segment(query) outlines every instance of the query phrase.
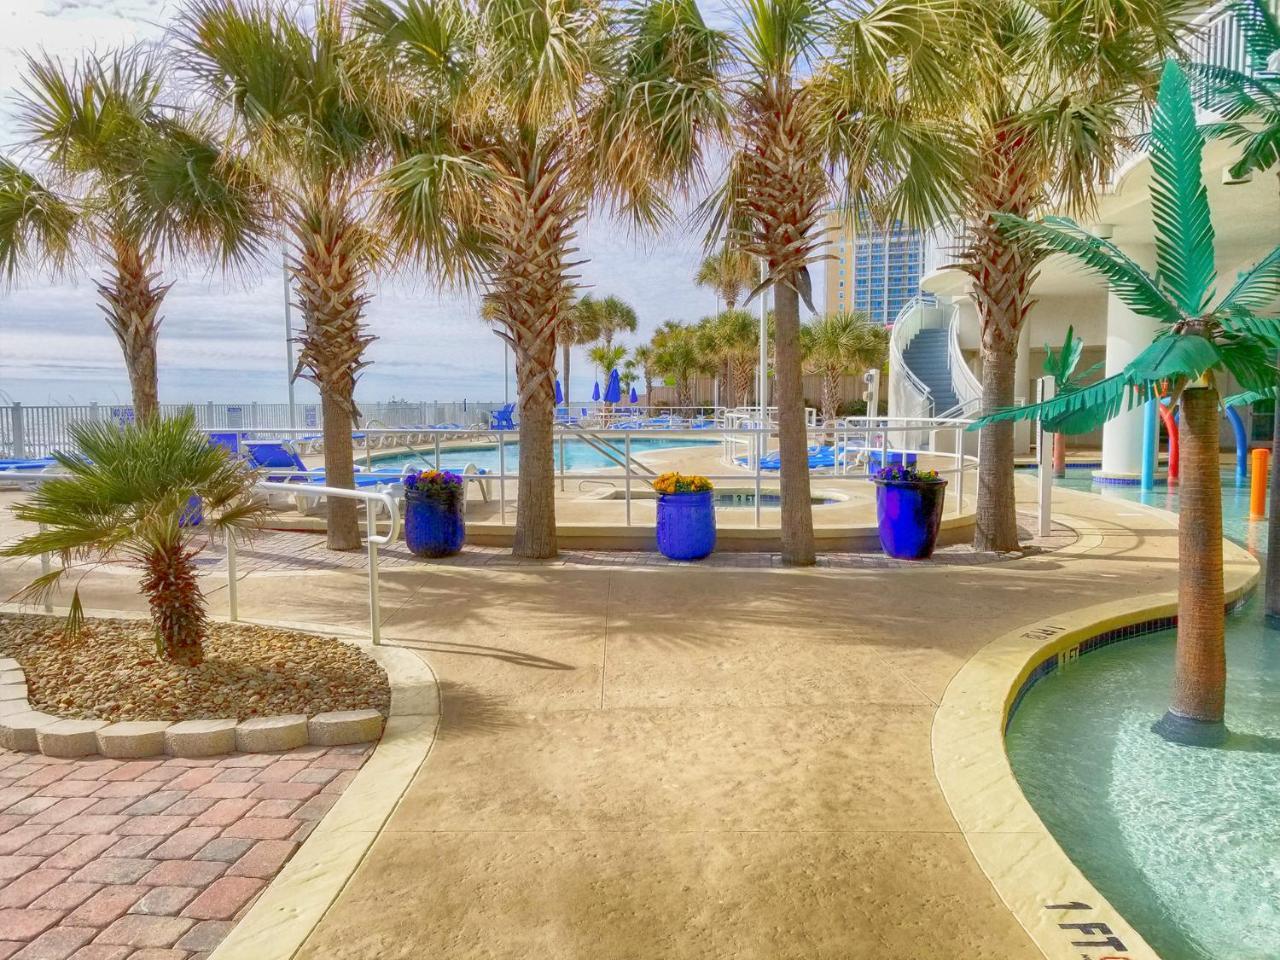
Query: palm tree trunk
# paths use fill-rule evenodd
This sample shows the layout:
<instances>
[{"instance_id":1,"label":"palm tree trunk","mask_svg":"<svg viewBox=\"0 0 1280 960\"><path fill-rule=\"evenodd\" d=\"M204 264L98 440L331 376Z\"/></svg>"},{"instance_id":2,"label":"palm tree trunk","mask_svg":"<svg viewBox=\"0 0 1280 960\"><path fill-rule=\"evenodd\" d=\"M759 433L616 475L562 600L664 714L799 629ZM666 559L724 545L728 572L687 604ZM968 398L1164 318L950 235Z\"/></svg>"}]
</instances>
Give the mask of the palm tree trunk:
<instances>
[{"instance_id":1,"label":"palm tree trunk","mask_svg":"<svg viewBox=\"0 0 1280 960\"><path fill-rule=\"evenodd\" d=\"M569 402L569 386L571 355L572 343L564 343L561 345L562 357L562 395L564 402L567 406Z\"/></svg>"},{"instance_id":2,"label":"palm tree trunk","mask_svg":"<svg viewBox=\"0 0 1280 960\"><path fill-rule=\"evenodd\" d=\"M1265 579L1265 616L1271 626L1280 626L1280 463L1277 459L1280 455L1280 399L1276 399L1273 410L1273 436L1271 470L1269 489L1269 514ZM1280 354L1276 362L1280 366Z\"/></svg>"},{"instance_id":3,"label":"palm tree trunk","mask_svg":"<svg viewBox=\"0 0 1280 960\"><path fill-rule=\"evenodd\" d=\"M368 300L365 287L368 271L361 233L351 211L339 204L298 209L291 224L296 252L290 265L304 326L299 336L298 374L314 382L321 393L326 485L354 489L354 463L351 430L359 415L353 400L357 374L365 365L364 350L373 340L362 323L363 308ZM330 550L352 550L361 547L356 500L332 497L327 498L327 545Z\"/></svg>"},{"instance_id":4,"label":"palm tree trunk","mask_svg":"<svg viewBox=\"0 0 1280 960\"><path fill-rule=\"evenodd\" d=\"M1173 695L1169 711L1155 725L1156 732L1171 741L1201 745L1220 744L1225 737L1224 714L1226 672L1224 634L1224 595L1222 561L1222 519L1218 427L1218 393L1212 386L1185 389L1181 399L1178 622Z\"/></svg>"},{"instance_id":5,"label":"palm tree trunk","mask_svg":"<svg viewBox=\"0 0 1280 960\"><path fill-rule=\"evenodd\" d=\"M840 372L836 370L828 370L823 373L822 384L822 414L825 422L833 421L838 414L839 402L839 382Z\"/></svg>"},{"instance_id":6,"label":"palm tree trunk","mask_svg":"<svg viewBox=\"0 0 1280 960\"><path fill-rule=\"evenodd\" d=\"M1013 466L1013 423L998 422L983 426L979 434L979 468L974 549L983 552L1005 552L1017 550L1019 546L1016 519ZM1016 360L1016 340L1011 350L983 350L982 388L982 412L984 416L1012 405L1014 397L1014 380Z\"/></svg>"},{"instance_id":7,"label":"palm tree trunk","mask_svg":"<svg viewBox=\"0 0 1280 960\"><path fill-rule=\"evenodd\" d=\"M1067 438L1065 434L1053 434L1053 475L1058 478L1065 478L1066 472Z\"/></svg>"},{"instance_id":8,"label":"palm tree trunk","mask_svg":"<svg viewBox=\"0 0 1280 960\"><path fill-rule=\"evenodd\" d=\"M646 376L645 379L646 412L651 412L653 403L652 396L653 382L650 376Z\"/></svg>"},{"instance_id":9,"label":"palm tree trunk","mask_svg":"<svg viewBox=\"0 0 1280 960\"><path fill-rule=\"evenodd\" d=\"M157 654L169 661L188 666L199 665L203 659L202 643L206 629L206 617L203 596L199 586L195 558L198 551L188 550L176 543L153 549L147 557L141 588L147 599L156 633Z\"/></svg>"},{"instance_id":10,"label":"palm tree trunk","mask_svg":"<svg viewBox=\"0 0 1280 960\"><path fill-rule=\"evenodd\" d=\"M150 270L148 261L134 245L118 242L115 246L112 274L97 286L109 324L120 344L129 378L135 418L141 422L155 415L158 409L157 344L160 322L159 310L171 284L158 284L159 274Z\"/></svg>"},{"instance_id":11,"label":"palm tree trunk","mask_svg":"<svg viewBox=\"0 0 1280 960\"><path fill-rule=\"evenodd\" d=\"M779 427L782 558L786 565L805 566L816 563L808 462L808 440L805 420L801 373L801 349L799 331L799 296L792 287L780 283L775 285L775 372Z\"/></svg>"},{"instance_id":12,"label":"palm tree trunk","mask_svg":"<svg viewBox=\"0 0 1280 960\"><path fill-rule=\"evenodd\" d=\"M554 341L551 337L539 341L531 337L518 354L517 379L520 389L519 466L516 527L513 542L513 554L518 557L540 559L555 557L557 550L554 487L554 389L549 373L554 363Z\"/></svg>"}]
</instances>

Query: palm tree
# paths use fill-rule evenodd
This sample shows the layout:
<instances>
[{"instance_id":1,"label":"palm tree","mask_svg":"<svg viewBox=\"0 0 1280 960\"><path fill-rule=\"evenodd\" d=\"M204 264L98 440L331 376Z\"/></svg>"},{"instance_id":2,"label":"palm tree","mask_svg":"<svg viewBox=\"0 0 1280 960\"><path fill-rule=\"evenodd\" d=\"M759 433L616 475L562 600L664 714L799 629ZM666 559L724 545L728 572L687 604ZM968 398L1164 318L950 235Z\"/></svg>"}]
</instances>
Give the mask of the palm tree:
<instances>
[{"instance_id":1,"label":"palm tree","mask_svg":"<svg viewBox=\"0 0 1280 960\"><path fill-rule=\"evenodd\" d=\"M354 465L351 431L359 416L353 394L372 338L364 322L370 279L384 245L381 229L372 222L374 179L385 154L378 132L379 74L368 66L346 0L319 0L307 11L262 0L190 0L175 23L176 57L200 94L216 109L228 134L265 174L288 247L287 268L303 321L295 376L313 381L319 389L322 405L325 471L330 486L353 487ZM361 543L354 500L328 497L328 547L335 550L355 549Z\"/></svg>"},{"instance_id":2,"label":"palm tree","mask_svg":"<svg viewBox=\"0 0 1280 960\"><path fill-rule=\"evenodd\" d=\"M693 0L647 0L622 8L612 4L542 3L534 0L367 0L360 11L370 42L400 86L398 129L391 139L396 161L383 186L398 250L446 281L476 285L502 307L503 335L515 351L520 408L519 492L513 552L522 557L550 557L556 552L552 443L554 357L559 328L575 294L574 241L592 207L602 207L645 229L669 217L669 196L688 187L701 165L706 137L723 125L724 115L717 79L725 39L705 25Z\"/></svg>"},{"instance_id":3,"label":"palm tree","mask_svg":"<svg viewBox=\"0 0 1280 960\"><path fill-rule=\"evenodd\" d=\"M596 303L588 294L576 301L561 317L557 338L561 351L562 359L560 373L562 380L562 391L565 402L569 402L569 388L572 347L593 343L600 338L599 312Z\"/></svg>"},{"instance_id":4,"label":"palm tree","mask_svg":"<svg viewBox=\"0 0 1280 960\"><path fill-rule=\"evenodd\" d=\"M758 320L747 311L736 309L728 309L716 316L714 327L719 346L728 366L734 404L745 405L749 402L758 361L759 335Z\"/></svg>"},{"instance_id":5,"label":"palm tree","mask_svg":"<svg viewBox=\"0 0 1280 960\"><path fill-rule=\"evenodd\" d=\"M733 311L742 300L753 291L760 281L760 268L758 260L730 247L726 247L705 257L702 261L694 278L695 285L714 290L725 311Z\"/></svg>"},{"instance_id":6,"label":"palm tree","mask_svg":"<svg viewBox=\"0 0 1280 960\"><path fill-rule=\"evenodd\" d=\"M1249 68L1244 72L1192 62L1189 67L1199 101L1223 119L1203 127L1208 136L1223 138L1240 147L1240 157L1230 169L1231 176L1240 180L1254 173L1264 173L1280 165L1280 62L1280 24L1264 0L1240 0L1231 6L1244 39ZM1269 523L1265 583L1265 607L1268 620L1280 623L1280 521ZM1269 516L1280 519L1280 465L1270 473ZM1273 451L1280 454L1280 405L1273 393L1268 397L1276 405L1273 420Z\"/></svg>"},{"instance_id":7,"label":"palm tree","mask_svg":"<svg viewBox=\"0 0 1280 960\"><path fill-rule=\"evenodd\" d=\"M713 372L715 368L715 361L705 351L703 342L696 328L673 321L666 321L655 333L652 343L654 368L661 374L672 379L676 389L676 404L678 408L688 409L694 406L693 386L697 377Z\"/></svg>"},{"instance_id":8,"label":"palm tree","mask_svg":"<svg viewBox=\"0 0 1280 960\"><path fill-rule=\"evenodd\" d=\"M1050 206L1073 213L1088 210L1133 141L1129 128L1156 90L1160 60L1174 50L1196 7L1187 0L1147 4L1116 0L1065 5L1052 0L995 0L987 3L956 2L931 22L922 42L940 56L924 62L931 75L914 85L909 65L901 72L906 106L944 118L954 131L945 163L909 145L897 162L906 175L928 169L935 189L944 192L962 228L954 265L968 275L980 325L984 415L1013 403L1017 345L1033 302L1032 288L1044 253L998 227L1002 215L1027 217ZM992 420L980 436L975 548L1005 552L1018 547L1013 480L1013 425ZM950 84L934 83L938 59L949 65Z\"/></svg>"},{"instance_id":9,"label":"palm tree","mask_svg":"<svg viewBox=\"0 0 1280 960\"><path fill-rule=\"evenodd\" d=\"M130 382L135 417L145 421L158 411L157 346L163 301L172 284L162 272L189 258L215 256L224 267L241 266L257 249L257 235L264 213L259 185L239 157L223 151L214 131L195 113L174 105L159 60L149 48L135 46L107 54L91 54L69 65L51 57L29 58L16 112L21 148L35 161L39 173L0 157L0 269L9 280L26 268L61 270L80 247L104 268L95 283L108 323L120 344Z\"/></svg>"},{"instance_id":10,"label":"palm tree","mask_svg":"<svg viewBox=\"0 0 1280 960\"><path fill-rule=\"evenodd\" d=\"M883 175L889 161L908 144L919 154L927 143L950 135L935 121L920 122L897 106L908 90L889 71L940 57L922 38L921 20L939 17L938 5L888 0L883 7L851 17L825 0L742 0L738 72L729 84L734 118L732 146L724 185L701 209L708 222L708 246L723 245L762 262L763 279L756 289L773 288L775 318L774 369L781 468L782 556L787 564L806 565L815 561L799 336L801 299L814 311L808 265L823 258L824 237L819 227L839 187L850 215L864 213L892 179ZM918 170L901 180L894 204L877 206L890 214L929 213L938 205L934 182ZM936 77L937 63L928 70L918 68L910 76Z\"/></svg>"},{"instance_id":11,"label":"palm tree","mask_svg":"<svg viewBox=\"0 0 1280 960\"><path fill-rule=\"evenodd\" d=\"M13 511L18 520L41 525L42 529L0 549L4 557L33 557L50 552L61 557L61 567L34 580L18 596L27 601L49 597L68 574L81 576L98 564L123 558L142 568L141 590L147 598L156 635L156 655L182 665L200 664L207 619L195 561L200 549L195 540L215 530L233 538L255 527L266 508L252 496L255 474L197 430L190 410L174 418L154 416L132 425L84 422L69 427L78 454L53 453L66 475L40 484L30 498L14 505ZM67 633L73 635L84 618L77 587L72 597Z\"/></svg>"},{"instance_id":12,"label":"palm tree","mask_svg":"<svg viewBox=\"0 0 1280 960\"><path fill-rule=\"evenodd\" d=\"M1174 60L1165 65L1152 122L1150 195L1155 228L1156 272L1151 276L1116 246L1063 217L1049 217L1038 223L1002 213L996 216L998 227L1038 253L1067 253L1107 281L1113 294L1138 313L1158 321L1163 326L1153 342L1120 372L1046 403L996 412L979 423L1074 416L1077 426L1098 425L1128 407L1154 400L1165 387L1181 409L1178 636L1173 699L1168 713L1155 726L1168 739L1190 742L1220 742L1224 734L1225 673L1221 487L1219 461L1217 371L1227 371L1248 390L1275 389L1277 376L1267 351L1280 346L1280 317L1260 317L1254 312L1271 306L1280 290L1280 246L1236 279L1224 295L1216 296L1215 240L1201 167L1204 140L1198 128L1187 78Z\"/></svg>"},{"instance_id":13,"label":"palm tree","mask_svg":"<svg viewBox=\"0 0 1280 960\"><path fill-rule=\"evenodd\" d=\"M632 352L632 358L629 362L634 364L644 384L646 403L646 410L652 410L652 399L653 381L658 372L656 361L656 349L649 345L642 345L635 348Z\"/></svg>"},{"instance_id":14,"label":"palm tree","mask_svg":"<svg viewBox=\"0 0 1280 960\"><path fill-rule=\"evenodd\" d=\"M589 294L582 299L589 300L595 313L598 332L597 338L607 350L612 348L614 339L618 334L626 332L635 333L638 323L637 316L633 308L620 298L611 295L599 300L592 300Z\"/></svg>"},{"instance_id":15,"label":"palm tree","mask_svg":"<svg viewBox=\"0 0 1280 960\"><path fill-rule=\"evenodd\" d=\"M820 374L822 381L821 403L823 421L830 422L837 418L841 399L839 389L841 377L859 375L869 369L877 369L883 365L888 355L889 332L886 328L872 322L864 312L828 314L801 328L801 345L808 372Z\"/></svg>"}]
</instances>

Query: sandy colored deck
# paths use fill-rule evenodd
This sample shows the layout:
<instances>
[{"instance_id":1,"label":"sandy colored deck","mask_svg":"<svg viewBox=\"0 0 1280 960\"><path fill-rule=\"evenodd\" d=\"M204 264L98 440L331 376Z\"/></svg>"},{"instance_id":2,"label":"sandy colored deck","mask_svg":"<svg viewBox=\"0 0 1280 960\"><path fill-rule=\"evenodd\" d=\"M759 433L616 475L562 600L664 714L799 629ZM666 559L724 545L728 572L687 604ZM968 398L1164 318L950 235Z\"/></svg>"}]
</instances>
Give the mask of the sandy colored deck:
<instances>
[{"instance_id":1,"label":"sandy colored deck","mask_svg":"<svg viewBox=\"0 0 1280 960\"><path fill-rule=\"evenodd\" d=\"M1058 509L1084 536L1065 551L981 566L925 565L908 570L576 566L515 563L389 570L384 595L386 636L424 656L441 681L442 719L431 754L345 889L297 954L309 960L352 960L433 957L621 960L839 958L1031 960L1042 955L997 896L969 849L935 779L930 733L938 703L955 672L984 644L1019 625L1102 601L1169 590L1175 577L1176 533L1167 518L1126 503L1062 491ZM243 615L359 625L364 614L362 573L279 573L251 577L242 584ZM121 607L122 578L103 574L91 581L86 602ZM1252 563L1228 544L1229 566ZM0 587L14 583L14 570L0 566Z\"/></svg>"}]
</instances>

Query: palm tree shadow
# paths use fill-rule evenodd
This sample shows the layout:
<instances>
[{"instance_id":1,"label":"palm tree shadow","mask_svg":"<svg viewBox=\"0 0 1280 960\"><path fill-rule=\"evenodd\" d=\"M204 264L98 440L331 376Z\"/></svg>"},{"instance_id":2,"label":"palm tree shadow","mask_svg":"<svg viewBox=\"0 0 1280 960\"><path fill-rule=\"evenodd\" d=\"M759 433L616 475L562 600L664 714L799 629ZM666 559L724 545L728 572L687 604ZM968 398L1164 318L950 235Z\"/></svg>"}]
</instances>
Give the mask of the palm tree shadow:
<instances>
[{"instance_id":1,"label":"palm tree shadow","mask_svg":"<svg viewBox=\"0 0 1280 960\"><path fill-rule=\"evenodd\" d=\"M574 665L522 651L485 645L437 640L416 642L412 641L397 640L398 645L429 653L434 653L492 658L512 665L544 670L568 671L577 669Z\"/></svg>"},{"instance_id":2,"label":"palm tree shadow","mask_svg":"<svg viewBox=\"0 0 1280 960\"><path fill-rule=\"evenodd\" d=\"M484 735L495 734L517 726L516 718L506 708L506 703L503 699L485 693L471 685L455 681L441 680L438 685L441 699L442 715L437 734L438 739L447 739L472 735Z\"/></svg>"}]
</instances>

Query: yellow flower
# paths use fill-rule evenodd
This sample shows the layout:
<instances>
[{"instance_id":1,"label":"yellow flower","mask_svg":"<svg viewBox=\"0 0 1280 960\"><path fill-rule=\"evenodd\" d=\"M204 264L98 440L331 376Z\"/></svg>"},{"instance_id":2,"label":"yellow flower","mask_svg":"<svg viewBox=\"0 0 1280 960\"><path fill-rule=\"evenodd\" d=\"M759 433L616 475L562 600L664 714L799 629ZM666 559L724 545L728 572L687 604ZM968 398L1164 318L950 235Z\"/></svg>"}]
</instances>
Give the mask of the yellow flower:
<instances>
[{"instance_id":1,"label":"yellow flower","mask_svg":"<svg viewBox=\"0 0 1280 960\"><path fill-rule=\"evenodd\" d=\"M657 493L665 495L680 493L708 492L713 489L713 485L706 477L697 475L684 475L677 472L667 472L656 478L653 483L653 488Z\"/></svg>"}]
</instances>

